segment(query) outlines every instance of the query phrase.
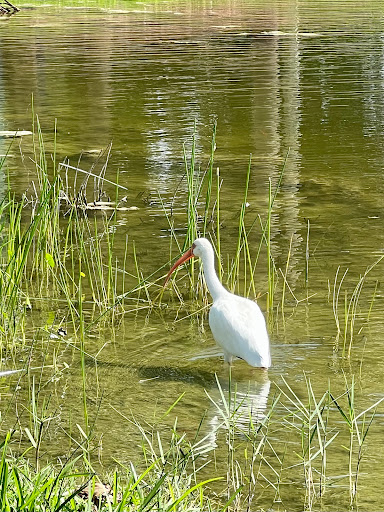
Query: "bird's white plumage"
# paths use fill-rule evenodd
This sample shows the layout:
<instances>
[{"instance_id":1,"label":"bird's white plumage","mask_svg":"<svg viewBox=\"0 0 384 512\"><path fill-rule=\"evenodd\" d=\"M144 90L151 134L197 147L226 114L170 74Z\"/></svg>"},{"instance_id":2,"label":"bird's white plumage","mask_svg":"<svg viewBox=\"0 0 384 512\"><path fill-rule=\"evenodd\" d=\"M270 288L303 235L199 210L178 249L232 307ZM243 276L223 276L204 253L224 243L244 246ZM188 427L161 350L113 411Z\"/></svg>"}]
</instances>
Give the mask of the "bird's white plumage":
<instances>
[{"instance_id":1,"label":"bird's white plumage","mask_svg":"<svg viewBox=\"0 0 384 512\"><path fill-rule=\"evenodd\" d=\"M234 356L243 359L252 366L269 368L271 366L271 362L268 336L264 317L256 302L229 293L215 301L209 313L209 324L215 341L223 348L225 360L230 363Z\"/></svg>"},{"instance_id":2,"label":"bird's white plumage","mask_svg":"<svg viewBox=\"0 0 384 512\"><path fill-rule=\"evenodd\" d=\"M230 293L221 284L216 274L214 266L214 252L211 244L206 238L197 238L190 249L176 262L168 274L167 281L175 268L192 257L200 257L202 261L205 280L213 299L213 303L209 315L209 323L215 341L223 348L225 360L230 363L234 357L239 357L252 366L268 368L271 364L270 349L268 334L264 317L258 305L253 301Z\"/></svg>"}]
</instances>

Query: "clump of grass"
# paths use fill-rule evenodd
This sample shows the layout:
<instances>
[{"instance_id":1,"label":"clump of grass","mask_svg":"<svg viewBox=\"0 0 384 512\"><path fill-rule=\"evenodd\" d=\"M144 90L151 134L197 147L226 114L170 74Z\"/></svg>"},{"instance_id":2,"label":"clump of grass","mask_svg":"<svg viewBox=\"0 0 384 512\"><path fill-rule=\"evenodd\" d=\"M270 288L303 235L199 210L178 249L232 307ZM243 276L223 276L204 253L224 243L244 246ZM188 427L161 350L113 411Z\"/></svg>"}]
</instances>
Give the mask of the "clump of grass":
<instances>
[{"instance_id":1,"label":"clump of grass","mask_svg":"<svg viewBox=\"0 0 384 512\"><path fill-rule=\"evenodd\" d=\"M383 402L384 398L377 401L359 413L356 407L355 392L355 381L353 377L350 384L345 378L345 384L346 390L344 394L336 398L331 394L332 403L336 406L345 424L349 431L349 442L346 447L348 454L348 471L350 500L351 504L356 503L358 492L358 482L363 454L363 449L366 443L368 434L376 414L378 406Z\"/></svg>"},{"instance_id":2,"label":"clump of grass","mask_svg":"<svg viewBox=\"0 0 384 512\"><path fill-rule=\"evenodd\" d=\"M189 474L187 468L191 455L187 452L183 452L181 448L187 449L183 440L174 438L169 449L161 447L162 453L161 457L155 457L145 452L147 468L140 474L132 463L127 467L121 466L119 471L115 471L111 479L112 485L108 487L110 491L107 496L99 498L95 493L95 485L99 480L93 472L79 470L78 466L81 456L71 458L59 467L48 465L38 470L31 465L26 458L13 456L8 445L12 436L8 433L1 445L0 472L0 510L21 510L80 511L87 510L142 511L155 509L170 512L176 510L185 511L202 510L206 507L210 507L209 500L203 493L203 487L219 478L211 478L195 483L196 473ZM82 492L88 488L88 493Z\"/></svg>"},{"instance_id":3,"label":"clump of grass","mask_svg":"<svg viewBox=\"0 0 384 512\"><path fill-rule=\"evenodd\" d=\"M25 319L25 305L29 307L42 299L60 304L66 311L66 320L71 322L76 333L80 326L79 300L92 318L89 323L94 324L94 318L114 320L119 313L123 314L125 303L130 300L130 310L135 308L132 298L141 309L145 300L150 301L148 292L145 299L140 296L140 290L147 290L148 284L140 275L134 244L126 238L125 256L122 266L115 256L115 229L117 212L128 207L119 207L118 190L124 187L115 182L116 198L105 206L103 186L106 181L105 172L111 148L107 147L105 161L98 175L93 167L80 181L78 174L83 177L84 171L67 163L57 164L56 154L48 159L37 115L34 124L34 145L33 149L37 182L32 184L33 195L25 193L19 201L9 188L8 197L0 203L0 292L2 296L0 307L0 335L6 343L12 345L23 338L23 327ZM87 202L86 187L92 176L95 184L93 201ZM68 169L75 173L73 183L69 185ZM133 245L133 255L128 260L128 255ZM134 283L139 279L143 283L139 287ZM56 130L54 146L56 148Z\"/></svg>"},{"instance_id":4,"label":"clump of grass","mask_svg":"<svg viewBox=\"0 0 384 512\"><path fill-rule=\"evenodd\" d=\"M284 379L285 389L279 388L282 394L288 401L288 405L284 405L288 413L285 422L291 428L301 437L301 450L297 452L303 472L303 476L305 484L305 508L311 510L317 498L321 498L325 493L327 478L327 452L330 446L339 434L339 430L331 426L329 421L331 400L329 391L324 392L320 398L316 398L310 379L306 378L307 396L303 399L296 394Z\"/></svg>"},{"instance_id":5,"label":"clump of grass","mask_svg":"<svg viewBox=\"0 0 384 512\"><path fill-rule=\"evenodd\" d=\"M375 417L377 409L384 399L379 400L358 412L355 400L355 383L353 378L350 385L345 379L345 391L338 396L329 388L317 398L310 380L306 377L307 396L299 396L284 379L284 387L279 387L282 397L286 399L280 401L287 413L283 421L289 431L297 432L301 439L301 449L297 453L300 463L289 466L283 470L293 472L296 467L301 467L303 471L304 486L305 492L304 505L307 510L312 510L315 504L322 501L333 486L335 481L348 480L349 499L351 503L357 500L357 486L363 455L363 447L367 442L367 436ZM347 457L342 459L336 454L340 452L340 448L347 452ZM330 474L330 466L337 468L338 474ZM343 424L338 420L338 412L342 416Z\"/></svg>"},{"instance_id":6,"label":"clump of grass","mask_svg":"<svg viewBox=\"0 0 384 512\"><path fill-rule=\"evenodd\" d=\"M339 350L339 339L341 336L342 345L341 352L343 357L351 358L351 356L356 333L356 328L361 309L360 304L361 293L369 275L372 271L384 258L384 256L380 256L373 264L369 266L361 276L349 296L348 290L344 287L348 270L347 268L339 279L340 267L338 267L335 276L332 300L333 313L337 330L336 339L336 349ZM371 313L377 290L377 281L365 319L360 325L356 334L360 334L368 321Z\"/></svg>"}]
</instances>

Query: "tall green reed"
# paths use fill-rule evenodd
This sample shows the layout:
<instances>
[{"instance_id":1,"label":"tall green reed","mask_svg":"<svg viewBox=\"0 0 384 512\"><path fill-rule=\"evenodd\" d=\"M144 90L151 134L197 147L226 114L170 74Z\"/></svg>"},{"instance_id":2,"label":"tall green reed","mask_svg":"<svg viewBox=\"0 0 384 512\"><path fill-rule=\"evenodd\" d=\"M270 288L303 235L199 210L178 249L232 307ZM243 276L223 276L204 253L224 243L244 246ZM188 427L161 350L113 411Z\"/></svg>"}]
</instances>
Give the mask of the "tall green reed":
<instances>
[{"instance_id":1,"label":"tall green reed","mask_svg":"<svg viewBox=\"0 0 384 512\"><path fill-rule=\"evenodd\" d=\"M349 443L345 448L348 454L348 473L350 498L351 504L357 500L358 490L358 483L363 455L363 449L367 441L367 436L377 412L377 407L384 401L383 397L359 413L357 409L355 393L355 380L353 376L350 384L345 377L345 384L346 390L344 394L337 398L330 394L333 403L339 412L349 431Z\"/></svg>"},{"instance_id":2,"label":"tall green reed","mask_svg":"<svg viewBox=\"0 0 384 512\"><path fill-rule=\"evenodd\" d=\"M336 349L339 350L339 339L341 336L342 346L341 352L343 357L351 358L356 332L356 328L361 315L361 308L360 304L361 300L361 293L369 275L372 271L384 258L384 256L380 256L372 265L368 266L364 273L360 277L357 283L350 293L345 287L345 283L348 272L347 268L341 277L339 277L340 267L337 268L333 287L332 306L337 331L336 338ZM357 333L360 334L369 319L377 290L377 284L376 284L366 316L360 321L360 325Z\"/></svg>"}]
</instances>

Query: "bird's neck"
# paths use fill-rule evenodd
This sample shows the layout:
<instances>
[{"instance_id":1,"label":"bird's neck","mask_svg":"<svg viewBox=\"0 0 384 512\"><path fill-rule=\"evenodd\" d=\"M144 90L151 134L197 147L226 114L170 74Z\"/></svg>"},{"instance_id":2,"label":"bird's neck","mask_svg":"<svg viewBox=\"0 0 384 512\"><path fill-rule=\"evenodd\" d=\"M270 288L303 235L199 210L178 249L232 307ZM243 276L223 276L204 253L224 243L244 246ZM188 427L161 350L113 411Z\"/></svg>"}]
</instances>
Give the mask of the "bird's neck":
<instances>
[{"instance_id":1,"label":"bird's neck","mask_svg":"<svg viewBox=\"0 0 384 512\"><path fill-rule=\"evenodd\" d=\"M228 293L219 280L216 273L214 263L214 255L212 250L212 253L208 253L204 259L203 264L203 269L205 281L209 291L214 301L218 299L221 296Z\"/></svg>"}]
</instances>

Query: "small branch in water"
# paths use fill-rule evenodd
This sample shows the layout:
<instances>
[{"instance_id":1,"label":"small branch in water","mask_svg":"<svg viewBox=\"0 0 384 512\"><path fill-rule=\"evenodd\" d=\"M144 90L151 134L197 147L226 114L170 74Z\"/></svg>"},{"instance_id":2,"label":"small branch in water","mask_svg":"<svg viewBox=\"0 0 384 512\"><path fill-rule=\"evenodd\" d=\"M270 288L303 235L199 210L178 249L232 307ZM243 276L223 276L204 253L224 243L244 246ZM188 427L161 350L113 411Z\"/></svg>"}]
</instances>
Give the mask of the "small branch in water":
<instances>
[{"instance_id":1,"label":"small branch in water","mask_svg":"<svg viewBox=\"0 0 384 512\"><path fill-rule=\"evenodd\" d=\"M75 167L65 163L60 163L59 166L74 170L78 172L82 172L83 173L101 180L111 184L119 188L121 188L125 190L129 189L117 183L111 181L103 177L84 170L77 167Z\"/></svg>"}]
</instances>

